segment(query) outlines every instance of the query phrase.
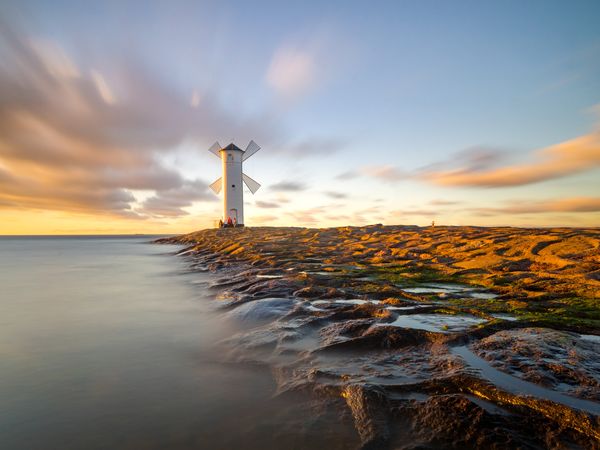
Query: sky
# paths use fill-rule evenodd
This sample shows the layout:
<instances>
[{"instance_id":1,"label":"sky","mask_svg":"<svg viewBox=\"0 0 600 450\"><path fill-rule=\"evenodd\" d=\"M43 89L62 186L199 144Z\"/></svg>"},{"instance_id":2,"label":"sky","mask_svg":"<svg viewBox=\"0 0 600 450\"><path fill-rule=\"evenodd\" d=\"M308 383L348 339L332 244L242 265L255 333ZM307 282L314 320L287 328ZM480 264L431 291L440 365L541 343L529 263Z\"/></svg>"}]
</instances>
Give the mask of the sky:
<instances>
[{"instance_id":1,"label":"sky","mask_svg":"<svg viewBox=\"0 0 600 450\"><path fill-rule=\"evenodd\" d=\"M521 226L600 227L600 3L596 1L426 1L170 1L5 1L0 2L0 234L56 234L181 233L214 226L221 214L223 200L207 188L221 173L220 160L207 150L216 141L244 148L252 138L263 148L244 163L244 172L263 185L254 195L245 191L245 221L248 226L272 225L321 227L374 224Z\"/></svg>"}]
</instances>

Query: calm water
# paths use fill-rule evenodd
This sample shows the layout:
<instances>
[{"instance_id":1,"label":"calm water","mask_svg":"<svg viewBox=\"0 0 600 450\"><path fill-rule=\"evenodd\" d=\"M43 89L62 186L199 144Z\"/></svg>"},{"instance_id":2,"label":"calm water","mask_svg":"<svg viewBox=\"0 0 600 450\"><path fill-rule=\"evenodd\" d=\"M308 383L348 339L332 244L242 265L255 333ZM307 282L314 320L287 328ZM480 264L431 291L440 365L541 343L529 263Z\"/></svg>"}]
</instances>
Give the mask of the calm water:
<instances>
[{"instance_id":1,"label":"calm water","mask_svg":"<svg viewBox=\"0 0 600 450\"><path fill-rule=\"evenodd\" d=\"M271 413L283 407L271 398L274 388L272 377L265 369L219 363L215 342L236 331L210 311L210 301L199 284L206 275L185 273L185 260L172 256L177 247L148 244L149 238L119 237L54 238L0 238L0 449L189 448L274 448L282 444L273 437L279 425Z\"/></svg>"}]
</instances>

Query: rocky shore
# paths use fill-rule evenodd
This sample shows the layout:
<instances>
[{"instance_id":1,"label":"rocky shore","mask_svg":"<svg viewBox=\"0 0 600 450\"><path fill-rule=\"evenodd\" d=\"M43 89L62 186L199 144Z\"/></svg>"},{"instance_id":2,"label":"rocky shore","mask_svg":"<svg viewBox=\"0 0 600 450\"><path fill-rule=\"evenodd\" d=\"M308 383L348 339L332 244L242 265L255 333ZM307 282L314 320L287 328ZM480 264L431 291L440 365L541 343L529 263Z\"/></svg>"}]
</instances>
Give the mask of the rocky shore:
<instances>
[{"instance_id":1,"label":"rocky shore","mask_svg":"<svg viewBox=\"0 0 600 450\"><path fill-rule=\"evenodd\" d=\"M223 343L227 360L268 367L278 384L277 396L295 397L306 409L306 417L292 417L282 434L320 435L317 444L331 448L538 448L600 448L600 229L540 229L453 227L374 226L319 229L293 228L242 228L205 230L157 242L187 245L179 256L187 258L192 271L215 273L209 288L214 292L215 306L231 319L245 324L243 330ZM343 440L331 433L333 419L338 429L354 428L354 438Z\"/></svg>"}]
</instances>

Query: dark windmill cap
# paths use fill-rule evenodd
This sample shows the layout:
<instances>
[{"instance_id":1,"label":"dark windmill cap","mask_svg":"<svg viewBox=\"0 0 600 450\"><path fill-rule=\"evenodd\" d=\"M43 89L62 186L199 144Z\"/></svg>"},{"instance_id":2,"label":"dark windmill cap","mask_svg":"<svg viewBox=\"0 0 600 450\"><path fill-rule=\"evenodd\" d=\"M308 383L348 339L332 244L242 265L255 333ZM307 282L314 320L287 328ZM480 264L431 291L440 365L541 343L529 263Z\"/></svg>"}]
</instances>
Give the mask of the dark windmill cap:
<instances>
[{"instance_id":1,"label":"dark windmill cap","mask_svg":"<svg viewBox=\"0 0 600 450\"><path fill-rule=\"evenodd\" d=\"M236 146L236 145L232 143L223 148L223 150L232 150L239 151L243 152L243 150Z\"/></svg>"}]
</instances>

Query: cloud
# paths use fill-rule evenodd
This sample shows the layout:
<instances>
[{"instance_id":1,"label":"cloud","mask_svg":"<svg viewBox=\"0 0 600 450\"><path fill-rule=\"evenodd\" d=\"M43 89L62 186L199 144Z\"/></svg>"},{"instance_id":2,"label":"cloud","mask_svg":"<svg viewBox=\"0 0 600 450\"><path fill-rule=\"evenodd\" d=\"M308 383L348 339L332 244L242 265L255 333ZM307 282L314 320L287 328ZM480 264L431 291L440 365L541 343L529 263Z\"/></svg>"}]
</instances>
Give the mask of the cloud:
<instances>
[{"instance_id":1,"label":"cloud","mask_svg":"<svg viewBox=\"0 0 600 450\"><path fill-rule=\"evenodd\" d=\"M200 104L201 100L201 98L200 94L198 90L194 89L192 93L192 96L190 100L190 106L194 108L198 108Z\"/></svg>"},{"instance_id":2,"label":"cloud","mask_svg":"<svg viewBox=\"0 0 600 450\"><path fill-rule=\"evenodd\" d=\"M278 203L265 201L260 201L260 200L255 202L256 206L257 206L261 208L269 209L280 208L280 206Z\"/></svg>"},{"instance_id":3,"label":"cloud","mask_svg":"<svg viewBox=\"0 0 600 450\"><path fill-rule=\"evenodd\" d=\"M433 217L440 213L440 211L433 209L408 209L406 210L395 210L390 213L395 216L420 216Z\"/></svg>"},{"instance_id":4,"label":"cloud","mask_svg":"<svg viewBox=\"0 0 600 450\"><path fill-rule=\"evenodd\" d=\"M63 49L51 41L40 39L29 39L28 46L35 52L38 57L38 62L48 74L56 78L73 78L81 76L79 70Z\"/></svg>"},{"instance_id":5,"label":"cloud","mask_svg":"<svg viewBox=\"0 0 600 450\"><path fill-rule=\"evenodd\" d=\"M275 93L278 99L284 103L290 103L305 96L323 85L334 76L347 76L352 73L351 65L356 61L357 52L361 46L352 34L332 23L324 23L311 28L308 32L297 32L274 50L269 64L265 74L265 82Z\"/></svg>"},{"instance_id":6,"label":"cloud","mask_svg":"<svg viewBox=\"0 0 600 450\"><path fill-rule=\"evenodd\" d=\"M447 159L430 164L420 168L417 172L422 173L445 170L450 167L453 168L459 167L464 170L475 171L479 171L495 167L506 160L510 153L508 151L496 148L478 146L465 149L454 153Z\"/></svg>"},{"instance_id":7,"label":"cloud","mask_svg":"<svg viewBox=\"0 0 600 450\"><path fill-rule=\"evenodd\" d=\"M259 216L252 216L252 222L257 224L268 225L277 220L278 218L277 216L273 215L261 215Z\"/></svg>"},{"instance_id":8,"label":"cloud","mask_svg":"<svg viewBox=\"0 0 600 450\"><path fill-rule=\"evenodd\" d=\"M283 192L295 192L302 191L307 189L304 183L296 182L290 182L282 181L272 185L270 187L271 190Z\"/></svg>"},{"instance_id":9,"label":"cloud","mask_svg":"<svg viewBox=\"0 0 600 450\"><path fill-rule=\"evenodd\" d=\"M98 92L104 101L108 104L115 104L116 100L114 95L103 76L98 72L92 69L91 73L91 77L96 86Z\"/></svg>"},{"instance_id":10,"label":"cloud","mask_svg":"<svg viewBox=\"0 0 600 450\"><path fill-rule=\"evenodd\" d=\"M416 177L441 186L482 187L489 188L519 186L555 179L590 170L600 167L600 133L595 132L549 147L534 152L534 161L498 167L488 167L491 161L495 162L493 152L483 158L471 160L470 163L456 169L439 169L430 167L423 170Z\"/></svg>"},{"instance_id":11,"label":"cloud","mask_svg":"<svg viewBox=\"0 0 600 450\"><path fill-rule=\"evenodd\" d=\"M273 135L273 124L264 122L258 117L243 117L223 109L213 95L198 93L198 102L177 91L157 77L132 55L114 58L109 65L100 67L91 61L78 64L61 48L51 41L31 39L23 33L2 24L0 31L0 186L0 206L27 209L42 209L144 217L146 213L166 215L182 214L190 201L209 199L199 196L199 186L183 179L178 172L166 166L164 156L174 151L182 142L207 143L222 135L262 136L268 141ZM156 191L156 195L146 202L143 211L134 211L131 206L135 203L134 190Z\"/></svg>"},{"instance_id":12,"label":"cloud","mask_svg":"<svg viewBox=\"0 0 600 450\"><path fill-rule=\"evenodd\" d=\"M348 197L348 195L344 193L340 192L332 191L325 191L324 194L331 198L336 199L344 199Z\"/></svg>"},{"instance_id":13,"label":"cloud","mask_svg":"<svg viewBox=\"0 0 600 450\"><path fill-rule=\"evenodd\" d=\"M194 202L203 201L216 201L218 198L208 191L207 183L203 180L196 180L192 181L186 180L179 187L163 190L143 202L141 208L135 211L142 214L157 217L176 217L190 214L182 208L191 207Z\"/></svg>"},{"instance_id":14,"label":"cloud","mask_svg":"<svg viewBox=\"0 0 600 450\"><path fill-rule=\"evenodd\" d=\"M464 202L452 200L434 199L429 202L430 205L437 206L446 206L457 205L462 203Z\"/></svg>"},{"instance_id":15,"label":"cloud","mask_svg":"<svg viewBox=\"0 0 600 450\"><path fill-rule=\"evenodd\" d=\"M366 166L361 168L360 171L363 174L371 177L385 181L398 181L403 180L408 178L408 175L398 169L394 166L390 165L384 165L380 166Z\"/></svg>"},{"instance_id":16,"label":"cloud","mask_svg":"<svg viewBox=\"0 0 600 450\"><path fill-rule=\"evenodd\" d=\"M301 142L284 147L287 152L297 157L316 156L314 155L321 156L330 155L338 152L346 147L346 143L344 140L332 138L314 138L305 140Z\"/></svg>"},{"instance_id":17,"label":"cloud","mask_svg":"<svg viewBox=\"0 0 600 450\"><path fill-rule=\"evenodd\" d=\"M340 173L335 178L341 180L349 180L362 176L366 176L388 182L396 182L415 179L424 179L430 174L444 171L449 167L461 166L461 170L466 171L480 171L494 167L506 159L507 152L492 148L474 147L456 153L451 158L424 166L411 173L403 170L393 165L378 165L364 166L357 169Z\"/></svg>"},{"instance_id":18,"label":"cloud","mask_svg":"<svg viewBox=\"0 0 600 450\"><path fill-rule=\"evenodd\" d=\"M312 225L316 224L320 222L320 218L318 216L324 213L330 209L321 205L320 207L317 207L309 209L293 211L289 214L293 217L295 223L305 225Z\"/></svg>"},{"instance_id":19,"label":"cloud","mask_svg":"<svg viewBox=\"0 0 600 450\"><path fill-rule=\"evenodd\" d=\"M484 215L515 214L545 213L562 212L576 213L581 212L600 212L600 197L574 197L570 198L536 201L511 201L508 206L493 208L473 208L469 211Z\"/></svg>"},{"instance_id":20,"label":"cloud","mask_svg":"<svg viewBox=\"0 0 600 450\"><path fill-rule=\"evenodd\" d=\"M356 171L346 171L339 174L335 177L335 179L342 180L349 180L354 179L360 176Z\"/></svg>"},{"instance_id":21,"label":"cloud","mask_svg":"<svg viewBox=\"0 0 600 450\"><path fill-rule=\"evenodd\" d=\"M276 50L273 56L266 75L266 79L269 85L280 95L285 98L290 99L300 96L308 91L316 84L317 78L317 62L313 53L306 49L295 48L287 46Z\"/></svg>"},{"instance_id":22,"label":"cloud","mask_svg":"<svg viewBox=\"0 0 600 450\"><path fill-rule=\"evenodd\" d=\"M287 204L285 203L290 203L291 200L283 194L282 193L278 193L277 198L276 197L277 202L281 204L282 203Z\"/></svg>"},{"instance_id":23,"label":"cloud","mask_svg":"<svg viewBox=\"0 0 600 450\"><path fill-rule=\"evenodd\" d=\"M441 186L478 187L490 188L520 186L563 177L600 168L600 130L595 132L539 150L533 154L535 160L518 164L507 165L506 160L510 152L492 148L475 147L457 153L447 160L428 165L410 173L403 171L392 165L366 166L354 171L344 172L336 176L336 179L347 180L363 175L384 181L391 182L413 179L424 181Z\"/></svg>"}]
</instances>

